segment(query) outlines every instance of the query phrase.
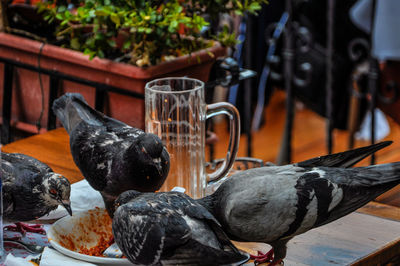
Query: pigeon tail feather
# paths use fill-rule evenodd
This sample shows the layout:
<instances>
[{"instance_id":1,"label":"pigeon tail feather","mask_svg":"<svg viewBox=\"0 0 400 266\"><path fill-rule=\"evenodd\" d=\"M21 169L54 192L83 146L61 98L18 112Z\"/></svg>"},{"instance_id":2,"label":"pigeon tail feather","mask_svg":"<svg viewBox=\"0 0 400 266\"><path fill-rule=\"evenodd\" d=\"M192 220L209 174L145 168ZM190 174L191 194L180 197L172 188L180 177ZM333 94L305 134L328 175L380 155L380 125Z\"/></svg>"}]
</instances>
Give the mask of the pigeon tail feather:
<instances>
[{"instance_id":1,"label":"pigeon tail feather","mask_svg":"<svg viewBox=\"0 0 400 266\"><path fill-rule=\"evenodd\" d=\"M79 113L84 109L87 113L91 109L87 107L87 103L81 94L77 93L67 93L57 99L53 102L52 109L65 128L69 134L77 124L81 121ZM74 105L75 101L79 105ZM83 109L78 112L78 108Z\"/></svg>"},{"instance_id":2,"label":"pigeon tail feather","mask_svg":"<svg viewBox=\"0 0 400 266\"><path fill-rule=\"evenodd\" d=\"M314 227L320 226L328 223L346 215L365 205L372 200L399 184L400 184L400 162L392 163L349 169L354 172L353 173L350 186L343 187L344 193L344 197L341 203L331 211L328 218L316 223Z\"/></svg>"},{"instance_id":3,"label":"pigeon tail feather","mask_svg":"<svg viewBox=\"0 0 400 266\"><path fill-rule=\"evenodd\" d=\"M395 163L390 163L377 165L373 165L365 167L354 168L356 171L357 169L361 170L359 176L361 177L357 180L361 183L359 184L364 184L368 186L391 184L396 184L400 183L400 162L393 162Z\"/></svg>"},{"instance_id":4,"label":"pigeon tail feather","mask_svg":"<svg viewBox=\"0 0 400 266\"><path fill-rule=\"evenodd\" d=\"M304 161L296 163L295 165L301 167L319 167L323 166L328 167L339 167L346 168L351 167L360 161L372 154L392 144L392 141L386 141L360 148L359 148L333 154L321 156Z\"/></svg>"}]
</instances>

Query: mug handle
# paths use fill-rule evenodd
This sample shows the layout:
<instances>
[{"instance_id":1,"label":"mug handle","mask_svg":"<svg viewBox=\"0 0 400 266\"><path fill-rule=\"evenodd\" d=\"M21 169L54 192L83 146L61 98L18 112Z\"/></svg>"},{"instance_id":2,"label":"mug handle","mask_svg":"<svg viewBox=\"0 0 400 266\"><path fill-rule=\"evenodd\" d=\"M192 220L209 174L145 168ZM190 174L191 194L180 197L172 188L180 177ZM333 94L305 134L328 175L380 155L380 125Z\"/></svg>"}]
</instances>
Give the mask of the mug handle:
<instances>
[{"instance_id":1,"label":"mug handle","mask_svg":"<svg viewBox=\"0 0 400 266\"><path fill-rule=\"evenodd\" d=\"M224 102L217 102L219 103L207 104L206 119L213 117L217 115L224 114L228 116L229 120L229 124L230 134L228 150L227 154L221 167L220 167L213 172L207 175L207 183L219 180L227 174L231 168L235 160L238 150L239 143L240 137L240 118L239 113L236 107L230 103Z\"/></svg>"}]
</instances>

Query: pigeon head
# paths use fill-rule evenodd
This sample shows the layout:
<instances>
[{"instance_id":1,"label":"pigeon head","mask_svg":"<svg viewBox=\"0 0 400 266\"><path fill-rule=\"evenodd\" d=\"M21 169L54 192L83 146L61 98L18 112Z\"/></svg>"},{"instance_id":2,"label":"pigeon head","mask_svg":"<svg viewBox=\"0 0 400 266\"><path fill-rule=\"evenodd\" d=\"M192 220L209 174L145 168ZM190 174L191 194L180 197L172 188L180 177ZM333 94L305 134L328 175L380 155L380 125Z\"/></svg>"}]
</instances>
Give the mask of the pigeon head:
<instances>
[{"instance_id":1,"label":"pigeon head","mask_svg":"<svg viewBox=\"0 0 400 266\"><path fill-rule=\"evenodd\" d=\"M70 215L72 215L72 211L70 205L70 182L63 176L59 174L53 173L49 173L44 177L43 186L43 190L42 197L45 202L50 206L56 206L61 205L67 210Z\"/></svg>"},{"instance_id":2,"label":"pigeon head","mask_svg":"<svg viewBox=\"0 0 400 266\"><path fill-rule=\"evenodd\" d=\"M137 197L142 194L142 193L135 190L129 190L120 194L116 200L115 200L114 204L115 210L120 206L125 204L129 202Z\"/></svg>"},{"instance_id":3,"label":"pigeon head","mask_svg":"<svg viewBox=\"0 0 400 266\"><path fill-rule=\"evenodd\" d=\"M125 160L131 162L130 165L132 173L140 185L136 189L143 191L153 191L159 189L164 182L168 174L170 166L169 159L169 155L161 140L157 135L149 133L144 133L138 137L134 143L132 143L125 154ZM151 190L145 189L147 188L151 188Z\"/></svg>"}]
</instances>

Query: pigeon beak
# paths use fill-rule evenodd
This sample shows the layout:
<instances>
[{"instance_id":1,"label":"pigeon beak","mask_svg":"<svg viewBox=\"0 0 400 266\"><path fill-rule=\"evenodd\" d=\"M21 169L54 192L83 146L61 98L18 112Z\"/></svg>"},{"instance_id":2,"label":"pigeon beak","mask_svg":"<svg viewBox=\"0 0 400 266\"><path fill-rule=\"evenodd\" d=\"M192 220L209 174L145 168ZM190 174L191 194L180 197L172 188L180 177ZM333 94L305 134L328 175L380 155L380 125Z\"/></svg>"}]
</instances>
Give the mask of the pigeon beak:
<instances>
[{"instance_id":1,"label":"pigeon beak","mask_svg":"<svg viewBox=\"0 0 400 266\"><path fill-rule=\"evenodd\" d=\"M70 216L72 216L72 210L70 205L70 201L68 200L62 200L61 203L65 209L66 209Z\"/></svg>"}]
</instances>

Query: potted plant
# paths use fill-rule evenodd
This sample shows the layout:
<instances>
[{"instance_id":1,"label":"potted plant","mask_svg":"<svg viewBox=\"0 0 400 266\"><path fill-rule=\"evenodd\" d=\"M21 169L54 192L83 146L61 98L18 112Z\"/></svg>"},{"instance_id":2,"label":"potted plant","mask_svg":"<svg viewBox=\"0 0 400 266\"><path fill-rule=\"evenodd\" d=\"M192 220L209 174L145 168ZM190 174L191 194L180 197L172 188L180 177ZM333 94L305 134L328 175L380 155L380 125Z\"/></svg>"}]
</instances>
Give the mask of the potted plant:
<instances>
[{"instance_id":1,"label":"potted plant","mask_svg":"<svg viewBox=\"0 0 400 266\"><path fill-rule=\"evenodd\" d=\"M0 60L13 60L44 69L116 87L143 95L144 84L151 79L166 76L190 76L207 82L210 69L216 57L225 55L227 46L235 44L234 34L228 32L226 27L218 33L209 26L211 22L216 22L220 13L234 12L239 15L245 12L255 13L266 0L249 0L191 1L187 0L153 1L88 0L76 2L75 8L69 8L66 1L50 0L38 3L37 10L44 20L56 27L54 39L42 42L7 33L0 33ZM38 73L19 69L20 88L29 87L28 93L20 89L21 97L14 97L13 110L23 114L28 123L35 123L41 111L21 107L28 104L32 106L41 106L40 87L48 95L48 75L38 79ZM106 113L133 126L143 127L143 100L110 93L107 98ZM63 91L79 91L87 98L90 104L94 103L94 89L64 81ZM47 113L49 106L45 104L43 113ZM47 120L44 115L42 123ZM208 21L204 18L207 13ZM30 109L29 113L23 110ZM208 26L209 30L204 32Z\"/></svg>"}]
</instances>

